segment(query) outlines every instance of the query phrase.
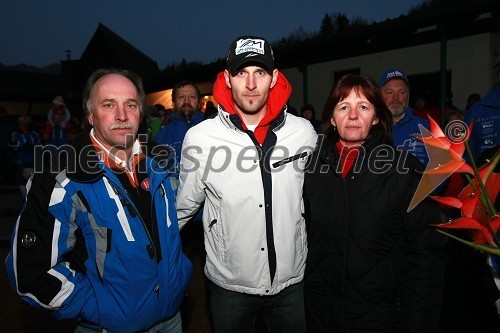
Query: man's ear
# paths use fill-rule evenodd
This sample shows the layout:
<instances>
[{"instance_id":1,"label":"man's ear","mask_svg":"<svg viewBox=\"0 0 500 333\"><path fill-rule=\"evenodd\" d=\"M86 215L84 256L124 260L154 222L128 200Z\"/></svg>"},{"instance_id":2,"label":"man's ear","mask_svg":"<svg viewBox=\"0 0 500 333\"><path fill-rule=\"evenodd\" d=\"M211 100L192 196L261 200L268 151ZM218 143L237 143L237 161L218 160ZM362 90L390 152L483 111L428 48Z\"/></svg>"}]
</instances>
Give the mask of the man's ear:
<instances>
[{"instance_id":1,"label":"man's ear","mask_svg":"<svg viewBox=\"0 0 500 333\"><path fill-rule=\"evenodd\" d=\"M230 90L232 87L230 81L230 74L228 70L224 70L224 76L226 85Z\"/></svg>"},{"instance_id":2,"label":"man's ear","mask_svg":"<svg viewBox=\"0 0 500 333\"><path fill-rule=\"evenodd\" d=\"M274 69L272 73L272 81L270 87L271 88L273 88L276 84L278 77L278 70L276 69Z\"/></svg>"},{"instance_id":3,"label":"man's ear","mask_svg":"<svg viewBox=\"0 0 500 333\"><path fill-rule=\"evenodd\" d=\"M89 114L87 117L88 122L92 127L93 125L93 119L92 114Z\"/></svg>"}]
</instances>

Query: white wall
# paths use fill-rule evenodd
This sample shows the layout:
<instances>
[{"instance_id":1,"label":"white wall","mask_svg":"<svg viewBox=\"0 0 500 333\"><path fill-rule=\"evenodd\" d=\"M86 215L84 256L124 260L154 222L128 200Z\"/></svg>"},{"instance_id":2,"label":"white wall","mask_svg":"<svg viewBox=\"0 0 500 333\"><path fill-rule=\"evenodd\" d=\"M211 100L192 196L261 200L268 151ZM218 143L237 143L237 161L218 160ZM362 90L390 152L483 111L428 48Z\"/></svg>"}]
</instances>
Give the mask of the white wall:
<instances>
[{"instance_id":1,"label":"white wall","mask_svg":"<svg viewBox=\"0 0 500 333\"><path fill-rule=\"evenodd\" d=\"M395 67L402 69L410 75L430 73L436 73L440 71L440 43L427 44L377 53L316 64L308 66L307 70L308 82L308 102L314 105L317 111L317 119L322 109L327 96L332 86L335 72L358 68L362 74L369 75L377 82L381 74L388 69ZM452 80L451 85L454 105L464 109L467 97L471 93L476 92L483 96L489 91L492 81L492 72L491 68L494 63L495 53L500 53L500 33L487 33L478 35L451 40L447 40L447 69L451 71ZM302 74L297 67L282 70L286 77L292 82L293 92L290 103L298 109L304 104Z\"/></svg>"}]
</instances>

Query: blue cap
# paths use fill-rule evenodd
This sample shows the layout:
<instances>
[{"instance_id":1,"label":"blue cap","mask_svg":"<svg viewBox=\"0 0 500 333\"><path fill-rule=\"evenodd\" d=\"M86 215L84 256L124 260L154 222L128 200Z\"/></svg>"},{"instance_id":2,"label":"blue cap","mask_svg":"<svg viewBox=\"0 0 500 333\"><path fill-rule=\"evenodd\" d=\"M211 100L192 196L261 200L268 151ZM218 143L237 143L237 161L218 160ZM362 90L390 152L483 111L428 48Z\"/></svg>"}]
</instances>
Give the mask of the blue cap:
<instances>
[{"instance_id":1,"label":"blue cap","mask_svg":"<svg viewBox=\"0 0 500 333\"><path fill-rule=\"evenodd\" d=\"M409 81L406 73L398 69L390 69L382 74L379 81L379 87L381 87L391 80L396 78L405 81L406 84L409 85Z\"/></svg>"}]
</instances>

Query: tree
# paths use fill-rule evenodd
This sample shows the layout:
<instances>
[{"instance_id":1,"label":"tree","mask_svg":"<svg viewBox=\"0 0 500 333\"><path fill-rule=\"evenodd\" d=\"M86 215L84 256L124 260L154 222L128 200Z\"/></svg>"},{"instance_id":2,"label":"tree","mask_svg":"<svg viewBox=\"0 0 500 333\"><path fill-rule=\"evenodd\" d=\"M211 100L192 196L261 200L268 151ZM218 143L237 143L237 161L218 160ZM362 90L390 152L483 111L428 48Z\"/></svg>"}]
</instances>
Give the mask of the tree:
<instances>
[{"instance_id":1,"label":"tree","mask_svg":"<svg viewBox=\"0 0 500 333\"><path fill-rule=\"evenodd\" d=\"M336 25L338 29L339 32L346 31L349 26L349 20L346 16L346 15L342 13L338 13L336 19Z\"/></svg>"},{"instance_id":2,"label":"tree","mask_svg":"<svg viewBox=\"0 0 500 333\"><path fill-rule=\"evenodd\" d=\"M321 23L319 35L322 36L329 36L333 34L334 32L334 26L331 17L327 14L326 13Z\"/></svg>"}]
</instances>

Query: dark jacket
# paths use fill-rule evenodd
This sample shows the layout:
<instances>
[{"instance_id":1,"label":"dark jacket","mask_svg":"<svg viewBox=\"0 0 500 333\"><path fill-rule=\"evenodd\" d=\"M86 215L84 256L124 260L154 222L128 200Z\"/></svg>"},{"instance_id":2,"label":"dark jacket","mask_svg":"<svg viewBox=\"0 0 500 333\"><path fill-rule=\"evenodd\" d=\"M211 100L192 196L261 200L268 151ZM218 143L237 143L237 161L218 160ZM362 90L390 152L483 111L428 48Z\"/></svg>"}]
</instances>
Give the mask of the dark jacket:
<instances>
[{"instance_id":1,"label":"dark jacket","mask_svg":"<svg viewBox=\"0 0 500 333\"><path fill-rule=\"evenodd\" d=\"M308 332L436 332L438 325L442 293L445 258L443 251L445 239L427 224L440 222L437 206L426 200L407 214L407 208L419 183L419 174L414 170L423 167L412 155L399 151L388 145L383 145L379 137L365 143L360 150L356 163L344 179L336 170L339 159L337 151L325 143L311 158L305 177L304 194L309 253L306 264L305 281L305 301ZM381 158L385 162L374 163L374 156L384 150L389 152L389 157Z\"/></svg>"}]
</instances>

